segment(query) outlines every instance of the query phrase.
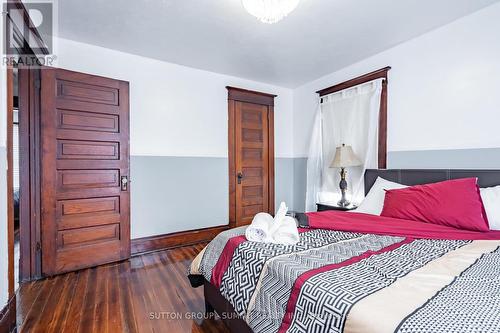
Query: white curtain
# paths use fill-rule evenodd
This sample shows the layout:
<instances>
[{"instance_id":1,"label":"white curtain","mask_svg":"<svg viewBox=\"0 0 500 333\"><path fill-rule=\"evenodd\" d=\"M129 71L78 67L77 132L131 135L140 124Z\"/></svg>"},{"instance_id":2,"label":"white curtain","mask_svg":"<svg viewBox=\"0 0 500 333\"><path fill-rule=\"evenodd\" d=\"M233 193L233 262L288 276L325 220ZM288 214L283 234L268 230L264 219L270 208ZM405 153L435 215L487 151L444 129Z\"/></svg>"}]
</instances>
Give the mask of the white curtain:
<instances>
[{"instance_id":1,"label":"white curtain","mask_svg":"<svg viewBox=\"0 0 500 333\"><path fill-rule=\"evenodd\" d=\"M354 152L364 164L359 167L352 167L347 169L348 192L348 199L356 204L362 200L364 192L363 174L367 168L377 168L378 156L378 130L380 103L382 87L382 79L377 80L322 97L318 103L308 156L307 169L306 211L314 211L316 202L330 202L335 203L340 199L339 184L340 179L339 170L328 168L335 154L335 148L343 144L352 146Z\"/></svg>"}]
</instances>

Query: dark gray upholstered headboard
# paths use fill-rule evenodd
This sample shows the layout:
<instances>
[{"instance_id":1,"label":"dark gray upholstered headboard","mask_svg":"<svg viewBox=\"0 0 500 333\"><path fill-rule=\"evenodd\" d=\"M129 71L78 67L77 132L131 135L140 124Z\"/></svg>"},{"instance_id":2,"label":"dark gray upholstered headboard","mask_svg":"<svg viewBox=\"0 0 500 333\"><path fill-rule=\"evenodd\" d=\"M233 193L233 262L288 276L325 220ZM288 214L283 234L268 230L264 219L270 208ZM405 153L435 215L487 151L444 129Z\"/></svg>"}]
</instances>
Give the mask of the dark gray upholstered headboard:
<instances>
[{"instance_id":1,"label":"dark gray upholstered headboard","mask_svg":"<svg viewBox=\"0 0 500 333\"><path fill-rule=\"evenodd\" d=\"M378 176L379 176L387 180L397 182L406 185L417 185L461 178L476 177L478 178L478 183L480 187L490 187L500 185L500 170L474 170L470 169L464 170L440 169L385 169L381 170L375 169L368 169L365 173L365 195L370 190Z\"/></svg>"}]
</instances>

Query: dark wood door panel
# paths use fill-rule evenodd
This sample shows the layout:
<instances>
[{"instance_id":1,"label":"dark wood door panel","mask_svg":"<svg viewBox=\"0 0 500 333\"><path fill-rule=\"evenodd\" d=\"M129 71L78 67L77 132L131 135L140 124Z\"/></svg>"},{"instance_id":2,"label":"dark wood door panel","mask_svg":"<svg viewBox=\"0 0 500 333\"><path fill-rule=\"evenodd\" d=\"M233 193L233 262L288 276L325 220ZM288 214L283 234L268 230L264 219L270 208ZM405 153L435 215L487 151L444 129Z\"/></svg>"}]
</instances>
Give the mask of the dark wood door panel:
<instances>
[{"instance_id":1,"label":"dark wood door panel","mask_svg":"<svg viewBox=\"0 0 500 333\"><path fill-rule=\"evenodd\" d=\"M121 241L115 240L92 244L85 246L77 246L65 249L61 249L57 251L57 256L54 261L55 261L54 269L58 274L95 266L117 261L124 259L122 254L121 245ZM75 260L75 258L85 258L85 261L79 260Z\"/></svg>"},{"instance_id":2,"label":"dark wood door panel","mask_svg":"<svg viewBox=\"0 0 500 333\"><path fill-rule=\"evenodd\" d=\"M252 220L255 215L260 212L267 211L267 205L262 205L257 204L259 205L254 205L242 206L241 211L241 217L240 215L241 223L242 225L251 223Z\"/></svg>"},{"instance_id":3,"label":"dark wood door panel","mask_svg":"<svg viewBox=\"0 0 500 333\"><path fill-rule=\"evenodd\" d=\"M252 129L243 127L242 130L242 137L243 141L247 144L253 144L259 147L262 147L263 143L263 134L261 129Z\"/></svg>"},{"instance_id":4,"label":"dark wood door panel","mask_svg":"<svg viewBox=\"0 0 500 333\"><path fill-rule=\"evenodd\" d=\"M120 196L114 197L97 198L85 199L58 200L56 210L57 230L62 230L82 228L111 224L120 222Z\"/></svg>"},{"instance_id":5,"label":"dark wood door panel","mask_svg":"<svg viewBox=\"0 0 500 333\"><path fill-rule=\"evenodd\" d=\"M65 191L79 189L95 188L120 187L120 173L119 169L109 170L58 170L57 175L58 191Z\"/></svg>"},{"instance_id":6,"label":"dark wood door panel","mask_svg":"<svg viewBox=\"0 0 500 333\"><path fill-rule=\"evenodd\" d=\"M62 230L58 232L58 249L65 249L95 244L98 243L113 241L119 241L119 223L75 229Z\"/></svg>"},{"instance_id":7,"label":"dark wood door panel","mask_svg":"<svg viewBox=\"0 0 500 333\"><path fill-rule=\"evenodd\" d=\"M71 100L59 99L55 101L54 108L60 110L74 110L82 112L97 113L102 114L117 115L121 114L120 110L120 106L105 104L98 104L81 101L75 100Z\"/></svg>"},{"instance_id":8,"label":"dark wood door panel","mask_svg":"<svg viewBox=\"0 0 500 333\"><path fill-rule=\"evenodd\" d=\"M97 216L91 214L76 216L70 216L57 220L57 229L58 231L70 229L84 228L99 225L103 225L119 223L121 222L120 213L108 213ZM98 217L98 224L95 222Z\"/></svg>"},{"instance_id":9,"label":"dark wood door panel","mask_svg":"<svg viewBox=\"0 0 500 333\"><path fill-rule=\"evenodd\" d=\"M239 103L241 110L241 119L242 125L241 123L242 128L257 129L261 129L265 126L263 124L267 115L263 114L262 110L268 106L266 106L255 104L241 102Z\"/></svg>"},{"instance_id":10,"label":"dark wood door panel","mask_svg":"<svg viewBox=\"0 0 500 333\"><path fill-rule=\"evenodd\" d=\"M89 131L118 133L119 129L119 115L111 114L105 114L92 112L57 109L58 115L57 117L59 129L65 129Z\"/></svg>"},{"instance_id":11,"label":"dark wood door panel","mask_svg":"<svg viewBox=\"0 0 500 333\"><path fill-rule=\"evenodd\" d=\"M264 196L263 189L262 185L252 186L248 186L244 185L242 191L243 191L242 195L243 199L242 205L244 206L259 205L263 205L264 203Z\"/></svg>"},{"instance_id":12,"label":"dark wood door panel","mask_svg":"<svg viewBox=\"0 0 500 333\"><path fill-rule=\"evenodd\" d=\"M241 160L240 162L241 168L250 167L262 168L262 170L266 169L262 166L267 162L265 159L267 157L265 152L263 148L248 148L242 147L240 150L241 156ZM265 177L265 171L263 175Z\"/></svg>"},{"instance_id":13,"label":"dark wood door panel","mask_svg":"<svg viewBox=\"0 0 500 333\"><path fill-rule=\"evenodd\" d=\"M115 160L119 160L119 142L84 141L78 140L57 140L57 159L82 159L86 160L90 159L107 160L111 159Z\"/></svg>"},{"instance_id":14,"label":"dark wood door panel","mask_svg":"<svg viewBox=\"0 0 500 333\"><path fill-rule=\"evenodd\" d=\"M104 87L93 84L88 84L80 82L63 80L58 78L56 81L57 87L57 97L63 99L80 101L92 103L97 103L113 105L118 105L118 97L119 93L117 88Z\"/></svg>"},{"instance_id":15,"label":"dark wood door panel","mask_svg":"<svg viewBox=\"0 0 500 333\"><path fill-rule=\"evenodd\" d=\"M62 140L68 140L91 141L114 142L120 142L121 138L119 134L107 132L85 131L81 130L77 130L59 129L57 132L57 139Z\"/></svg>"},{"instance_id":16,"label":"dark wood door panel","mask_svg":"<svg viewBox=\"0 0 500 333\"><path fill-rule=\"evenodd\" d=\"M98 217L100 215L112 213L119 213L120 206L119 197L109 197L105 198L101 197L100 198L84 199L61 200L57 202L57 217L61 219L71 217L84 217L90 215Z\"/></svg>"},{"instance_id":17,"label":"dark wood door panel","mask_svg":"<svg viewBox=\"0 0 500 333\"><path fill-rule=\"evenodd\" d=\"M129 173L122 173L123 169L128 167L128 161L121 159L117 160L113 160L83 159L58 159L55 164L55 166L58 170L69 169L94 169L98 170L103 169L114 169L118 168L123 175L127 175ZM123 156L123 153L120 155Z\"/></svg>"},{"instance_id":18,"label":"dark wood door panel","mask_svg":"<svg viewBox=\"0 0 500 333\"><path fill-rule=\"evenodd\" d=\"M118 169L99 170L85 169L79 169L75 170L71 169L57 169L57 194L56 199L57 201L77 198L84 199L106 196L107 197L120 197L121 193L120 182L120 170Z\"/></svg>"},{"instance_id":19,"label":"dark wood door panel","mask_svg":"<svg viewBox=\"0 0 500 333\"><path fill-rule=\"evenodd\" d=\"M265 184L263 178L265 175L264 171L262 167L242 167L242 172L244 176L242 180L242 185L245 186L253 186L260 185L261 187Z\"/></svg>"},{"instance_id":20,"label":"dark wood door panel","mask_svg":"<svg viewBox=\"0 0 500 333\"><path fill-rule=\"evenodd\" d=\"M42 266L44 275L51 275L122 259L130 257L129 194L129 186L124 191L121 187L121 178L129 176L129 122L128 83L121 81L57 69L43 69L42 74L42 129L41 133L42 155L42 190L44 194L42 200Z\"/></svg>"}]
</instances>

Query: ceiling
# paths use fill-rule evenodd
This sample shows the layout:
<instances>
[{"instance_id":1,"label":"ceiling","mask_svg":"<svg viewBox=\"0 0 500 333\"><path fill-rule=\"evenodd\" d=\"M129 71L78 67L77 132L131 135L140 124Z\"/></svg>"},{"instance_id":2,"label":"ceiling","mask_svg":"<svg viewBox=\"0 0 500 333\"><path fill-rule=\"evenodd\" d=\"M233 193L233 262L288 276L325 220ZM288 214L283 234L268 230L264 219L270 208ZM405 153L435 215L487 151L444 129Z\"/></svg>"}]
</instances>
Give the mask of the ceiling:
<instances>
[{"instance_id":1,"label":"ceiling","mask_svg":"<svg viewBox=\"0 0 500 333\"><path fill-rule=\"evenodd\" d=\"M245 12L239 0L59 0L59 35L65 38L192 67L293 88L351 64L436 28L500 0L302 0L294 12L280 22L272 25L264 24Z\"/></svg>"}]
</instances>

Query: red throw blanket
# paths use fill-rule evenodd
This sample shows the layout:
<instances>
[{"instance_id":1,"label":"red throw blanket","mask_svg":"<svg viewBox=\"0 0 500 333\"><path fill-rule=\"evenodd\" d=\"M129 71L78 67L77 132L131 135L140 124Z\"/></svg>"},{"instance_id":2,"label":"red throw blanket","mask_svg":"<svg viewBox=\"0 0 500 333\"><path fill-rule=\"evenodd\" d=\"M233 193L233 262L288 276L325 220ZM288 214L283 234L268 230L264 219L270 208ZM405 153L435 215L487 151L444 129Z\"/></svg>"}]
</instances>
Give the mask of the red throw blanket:
<instances>
[{"instance_id":1,"label":"red throw blanket","mask_svg":"<svg viewBox=\"0 0 500 333\"><path fill-rule=\"evenodd\" d=\"M407 237L418 239L424 238L429 239L468 240L500 240L500 231L478 232L422 222L398 219L354 212L326 211L322 212L307 213L309 228L376 234Z\"/></svg>"}]
</instances>

